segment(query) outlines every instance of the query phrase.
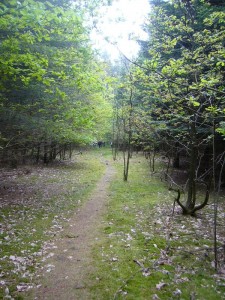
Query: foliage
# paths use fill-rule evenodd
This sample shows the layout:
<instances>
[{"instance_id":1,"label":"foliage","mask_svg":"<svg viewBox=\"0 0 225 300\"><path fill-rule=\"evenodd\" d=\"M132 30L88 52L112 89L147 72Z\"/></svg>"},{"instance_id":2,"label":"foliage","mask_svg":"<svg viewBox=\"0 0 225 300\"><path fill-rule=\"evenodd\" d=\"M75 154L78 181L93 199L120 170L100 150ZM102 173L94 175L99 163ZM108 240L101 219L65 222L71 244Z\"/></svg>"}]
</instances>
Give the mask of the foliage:
<instances>
[{"instance_id":1,"label":"foliage","mask_svg":"<svg viewBox=\"0 0 225 300\"><path fill-rule=\"evenodd\" d=\"M60 151L63 145L74 144L84 144L89 143L99 135L104 135L108 130L106 124L110 117L110 94L106 93L108 79L103 64L97 61L91 49L88 32L84 26L84 17L82 9L69 8L68 2L64 7L54 2L26 0L20 2L11 0L0 4L1 19L0 23L1 37L1 46L0 70L1 78L0 82L1 90L1 144L4 150L1 157L6 160L10 156L16 159L20 156L39 156L41 151L46 160L51 160L54 156L51 152L51 148L57 148L56 153Z\"/></svg>"},{"instance_id":2,"label":"foliage","mask_svg":"<svg viewBox=\"0 0 225 300\"><path fill-rule=\"evenodd\" d=\"M202 208L202 205L198 206L196 197L197 183L204 182L209 190L212 168L213 155L217 157L224 155L220 146L222 139L216 132L223 133L224 107L224 34L224 6L212 6L201 1L175 1L171 2L163 1L153 1L152 12L145 30L149 31L149 41L142 44L142 52L133 72L134 83L139 92L139 105L141 109L140 117L144 126L140 122L137 134L137 140L142 146L150 144L147 148L151 149L157 147L165 152L165 156L176 158L182 155L188 157L188 192L186 204L182 206L184 213L194 214L196 210ZM214 173L218 172L222 164L218 164ZM205 205L209 198L206 192ZM216 153L211 152L214 146Z\"/></svg>"}]
</instances>

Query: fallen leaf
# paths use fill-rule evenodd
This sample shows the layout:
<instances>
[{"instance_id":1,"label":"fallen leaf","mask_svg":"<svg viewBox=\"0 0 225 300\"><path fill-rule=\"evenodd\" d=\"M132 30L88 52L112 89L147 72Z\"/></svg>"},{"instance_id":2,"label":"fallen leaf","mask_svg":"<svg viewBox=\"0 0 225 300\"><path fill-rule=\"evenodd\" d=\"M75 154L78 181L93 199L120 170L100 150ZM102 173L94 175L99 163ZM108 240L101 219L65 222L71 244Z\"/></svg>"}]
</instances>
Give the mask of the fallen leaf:
<instances>
[{"instance_id":1,"label":"fallen leaf","mask_svg":"<svg viewBox=\"0 0 225 300\"><path fill-rule=\"evenodd\" d=\"M158 283L160 284L156 284L156 289L159 290L160 290L166 286L167 286L167 284L163 282Z\"/></svg>"},{"instance_id":2,"label":"fallen leaf","mask_svg":"<svg viewBox=\"0 0 225 300\"><path fill-rule=\"evenodd\" d=\"M173 293L174 296L178 296L182 294L181 290L180 290L177 288Z\"/></svg>"},{"instance_id":3,"label":"fallen leaf","mask_svg":"<svg viewBox=\"0 0 225 300\"><path fill-rule=\"evenodd\" d=\"M145 269L142 273L143 276L147 277L151 275L151 272L147 269Z\"/></svg>"},{"instance_id":4,"label":"fallen leaf","mask_svg":"<svg viewBox=\"0 0 225 300\"><path fill-rule=\"evenodd\" d=\"M118 258L113 257L111 260L113 262L119 261L118 260Z\"/></svg>"}]
</instances>

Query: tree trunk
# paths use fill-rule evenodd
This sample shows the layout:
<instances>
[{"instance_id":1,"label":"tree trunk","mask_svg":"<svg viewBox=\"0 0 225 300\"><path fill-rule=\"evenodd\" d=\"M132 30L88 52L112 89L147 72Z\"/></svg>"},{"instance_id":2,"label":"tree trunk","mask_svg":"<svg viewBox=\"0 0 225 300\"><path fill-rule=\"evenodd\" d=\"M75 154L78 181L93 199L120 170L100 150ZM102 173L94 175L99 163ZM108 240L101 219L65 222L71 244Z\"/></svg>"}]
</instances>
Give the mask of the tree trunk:
<instances>
[{"instance_id":1,"label":"tree trunk","mask_svg":"<svg viewBox=\"0 0 225 300\"><path fill-rule=\"evenodd\" d=\"M133 95L133 90L131 87L130 92L129 103L129 107L128 126L128 137L127 146L126 144L126 140L125 135L126 137L126 132L125 119L124 122L124 147L123 151L124 161L124 181L126 181L128 180L128 176L130 159L132 155L131 140L132 142L132 123L133 105L132 101ZM127 159L126 156L126 145L127 147Z\"/></svg>"},{"instance_id":2,"label":"tree trunk","mask_svg":"<svg viewBox=\"0 0 225 300\"><path fill-rule=\"evenodd\" d=\"M48 145L46 140L44 143L44 154L43 161L46 165L48 162Z\"/></svg>"},{"instance_id":3,"label":"tree trunk","mask_svg":"<svg viewBox=\"0 0 225 300\"><path fill-rule=\"evenodd\" d=\"M37 147L36 162L37 163L38 163L40 158L40 144L38 144Z\"/></svg>"},{"instance_id":4,"label":"tree trunk","mask_svg":"<svg viewBox=\"0 0 225 300\"><path fill-rule=\"evenodd\" d=\"M153 151L150 152L150 160L149 158L150 162L150 166L151 172L153 172L154 174L155 170L155 154L156 156L155 146L153 146Z\"/></svg>"},{"instance_id":5,"label":"tree trunk","mask_svg":"<svg viewBox=\"0 0 225 300\"><path fill-rule=\"evenodd\" d=\"M69 148L69 158L71 161L72 157L73 149L72 143L70 143Z\"/></svg>"},{"instance_id":6,"label":"tree trunk","mask_svg":"<svg viewBox=\"0 0 225 300\"><path fill-rule=\"evenodd\" d=\"M129 149L126 156L126 150L123 151L124 167L124 172L123 177L124 181L127 181L128 180L129 168L130 156Z\"/></svg>"},{"instance_id":7,"label":"tree trunk","mask_svg":"<svg viewBox=\"0 0 225 300\"><path fill-rule=\"evenodd\" d=\"M186 204L186 213L191 213L195 207L196 199L196 173L197 159L198 151L197 153L196 140L196 133L195 122L191 120L190 131L190 135L191 139L190 148L189 165L188 180L188 194Z\"/></svg>"},{"instance_id":8,"label":"tree trunk","mask_svg":"<svg viewBox=\"0 0 225 300\"><path fill-rule=\"evenodd\" d=\"M180 168L180 155L179 151L176 150L173 160L173 167L176 168Z\"/></svg>"}]
</instances>

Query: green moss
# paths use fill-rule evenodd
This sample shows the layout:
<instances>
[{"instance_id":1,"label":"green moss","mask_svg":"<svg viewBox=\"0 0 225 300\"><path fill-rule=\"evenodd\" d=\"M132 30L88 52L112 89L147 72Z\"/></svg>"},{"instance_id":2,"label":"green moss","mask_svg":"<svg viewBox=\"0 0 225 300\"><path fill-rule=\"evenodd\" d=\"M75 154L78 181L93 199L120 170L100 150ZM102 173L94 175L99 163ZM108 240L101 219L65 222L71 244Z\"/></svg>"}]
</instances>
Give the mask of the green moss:
<instances>
[{"instance_id":1,"label":"green moss","mask_svg":"<svg viewBox=\"0 0 225 300\"><path fill-rule=\"evenodd\" d=\"M212 257L206 257L201 249L203 244L212 247L211 241L202 238L194 239L189 226L190 220L181 216L173 221L174 229L168 227L172 225L165 220L171 217L174 195L169 192L158 176L151 176L146 161L139 156L131 159L131 164L128 182L122 182L122 159L114 163L118 173L110 188L110 200L102 238L93 250L93 254L96 264L96 273L91 275L91 290L92 299L140 299L151 299L155 293L160 299L190 299L191 295L197 299L225 299L224 288L218 285L213 277L214 271L211 266ZM177 230L168 241L169 230ZM170 207L166 215L161 209L166 206ZM183 233L180 229L183 224L188 231ZM166 283L160 288L160 283Z\"/></svg>"},{"instance_id":2,"label":"green moss","mask_svg":"<svg viewBox=\"0 0 225 300\"><path fill-rule=\"evenodd\" d=\"M43 200L43 191L38 190L32 206L7 207L1 211L0 217L1 223L8 221L13 227L13 237L14 243L8 243L4 240L5 234L0 235L3 241L1 257L12 255L20 255L23 250L25 257L39 251L44 241L48 241L55 232L50 230L55 219L62 225L62 219L69 217L80 203L86 199L93 189L101 176L105 168L105 160L110 160L117 170L115 178L111 184L109 194L108 211L105 218L101 236L93 249L93 256L95 263L95 270L90 276L89 280L91 299L101 300L110 299L137 299L142 300L151 299L155 293L161 299L185 299L189 300L191 296L197 300L210 300L225 299L225 283L223 279L215 276L214 270L211 264L214 258L211 250L213 247L212 240L198 232L198 220L178 214L171 216L174 197L173 193L168 191L164 184L157 175L151 176L146 160L139 156L134 155L131 164L128 182L122 181L122 160L112 161L110 149L98 149L86 154L73 165L57 167L53 177L47 184L59 184L64 187L62 191ZM21 281L20 275L12 273L13 263L6 260L1 260L1 270L6 273L5 277L10 283L10 292L18 299L23 299L14 292L17 284ZM201 220L203 227L210 228L203 212ZM30 179L20 178L25 184ZM35 184L42 179L35 177ZM34 272L33 266L29 266L29 271ZM166 284L161 288L160 283ZM99 153L102 157L99 162ZM2 292L0 298L4 297Z\"/></svg>"},{"instance_id":3,"label":"green moss","mask_svg":"<svg viewBox=\"0 0 225 300\"><path fill-rule=\"evenodd\" d=\"M27 272L34 273L40 258L34 254L40 251L45 241L49 241L51 237L57 234L58 228L53 228L54 224L61 226L62 225L66 226L65 219L69 218L74 211L82 202L86 200L105 170L105 165L100 161L96 152L85 152L82 156L76 157L76 161L68 165L46 167L38 171L39 175L22 176L18 177L14 183L19 184L23 184L24 194L26 198L30 197L29 202L20 202L16 205L3 207L0 213L0 221L3 225L4 231L0 236L1 244L0 259L0 273L4 274L0 279L6 281L11 294L16 299L22 299L24 298L16 293L16 286L21 282L30 282L30 278L22 277L26 270ZM24 272L17 271L17 268L10 256L21 257L31 257L31 264L28 263ZM4 287L0 288L0 299L4 298ZM26 191L32 187L33 193L26 196Z\"/></svg>"}]
</instances>

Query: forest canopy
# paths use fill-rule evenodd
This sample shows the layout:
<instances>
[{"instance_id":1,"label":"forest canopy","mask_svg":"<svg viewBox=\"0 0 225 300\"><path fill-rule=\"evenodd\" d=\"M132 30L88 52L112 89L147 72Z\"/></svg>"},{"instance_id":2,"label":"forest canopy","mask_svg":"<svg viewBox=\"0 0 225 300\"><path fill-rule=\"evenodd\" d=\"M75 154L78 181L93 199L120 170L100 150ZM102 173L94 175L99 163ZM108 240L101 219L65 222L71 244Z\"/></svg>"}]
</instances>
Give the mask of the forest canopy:
<instances>
[{"instance_id":1,"label":"forest canopy","mask_svg":"<svg viewBox=\"0 0 225 300\"><path fill-rule=\"evenodd\" d=\"M0 101L1 131L0 135L1 157L2 161L9 162L14 165L22 159L31 158L37 161L41 159L47 162L55 158L58 153L75 145L87 144L98 138L102 138L110 128L109 118L111 114L110 95L110 88L106 88L112 80L107 76L105 65L97 59L91 47L88 26L85 26L85 12L92 11L97 7L94 2L90 5L78 1L71 3L67 1L36 1L30 0L18 1L1 1L0 8L1 55L0 60Z\"/></svg>"},{"instance_id":2,"label":"forest canopy","mask_svg":"<svg viewBox=\"0 0 225 300\"><path fill-rule=\"evenodd\" d=\"M115 113L115 133L116 143L124 152L125 164L128 169L132 149L142 149L154 156L160 152L168 161L167 172L170 167L181 168L185 171L187 199L185 204L180 203L180 194L183 189L183 185L169 177L168 171L165 175L172 188L178 192L177 200L185 214L193 214L208 203L210 189L218 190L225 183L224 170L224 144L225 80L225 8L223 1L176 0L172 1L152 0L151 5L151 12L144 28L148 34L148 40L140 42L141 50L136 61L130 62L130 68L122 70L121 83L116 95ZM205 188L205 198L199 203L197 192L201 186ZM127 181L127 173L123 178Z\"/></svg>"},{"instance_id":3,"label":"forest canopy","mask_svg":"<svg viewBox=\"0 0 225 300\"><path fill-rule=\"evenodd\" d=\"M224 180L223 175L225 122L224 117L224 80L225 58L224 42L225 32L225 9L223 1L177 0L172 1L150 0L151 10L144 27L149 39L140 42L140 53L134 61L124 58L113 66L109 60L100 59L93 50L89 34L92 26L96 26L98 8L104 5L110 5L112 1L37 1L29 0L19 1L1 1L0 7L1 53L0 76L1 94L0 100L1 128L0 140L1 152L1 160L13 164L31 158L36 161L42 160L48 162L77 145L85 145L109 135L113 126L113 140L118 149L128 150L128 159L132 149L137 148L152 152L163 152L174 167L178 167L186 160L188 177L188 203L183 209L187 212L194 212L196 208L196 185L203 184L209 189L212 184L216 187ZM113 125L111 122L113 109Z\"/></svg>"}]
</instances>

